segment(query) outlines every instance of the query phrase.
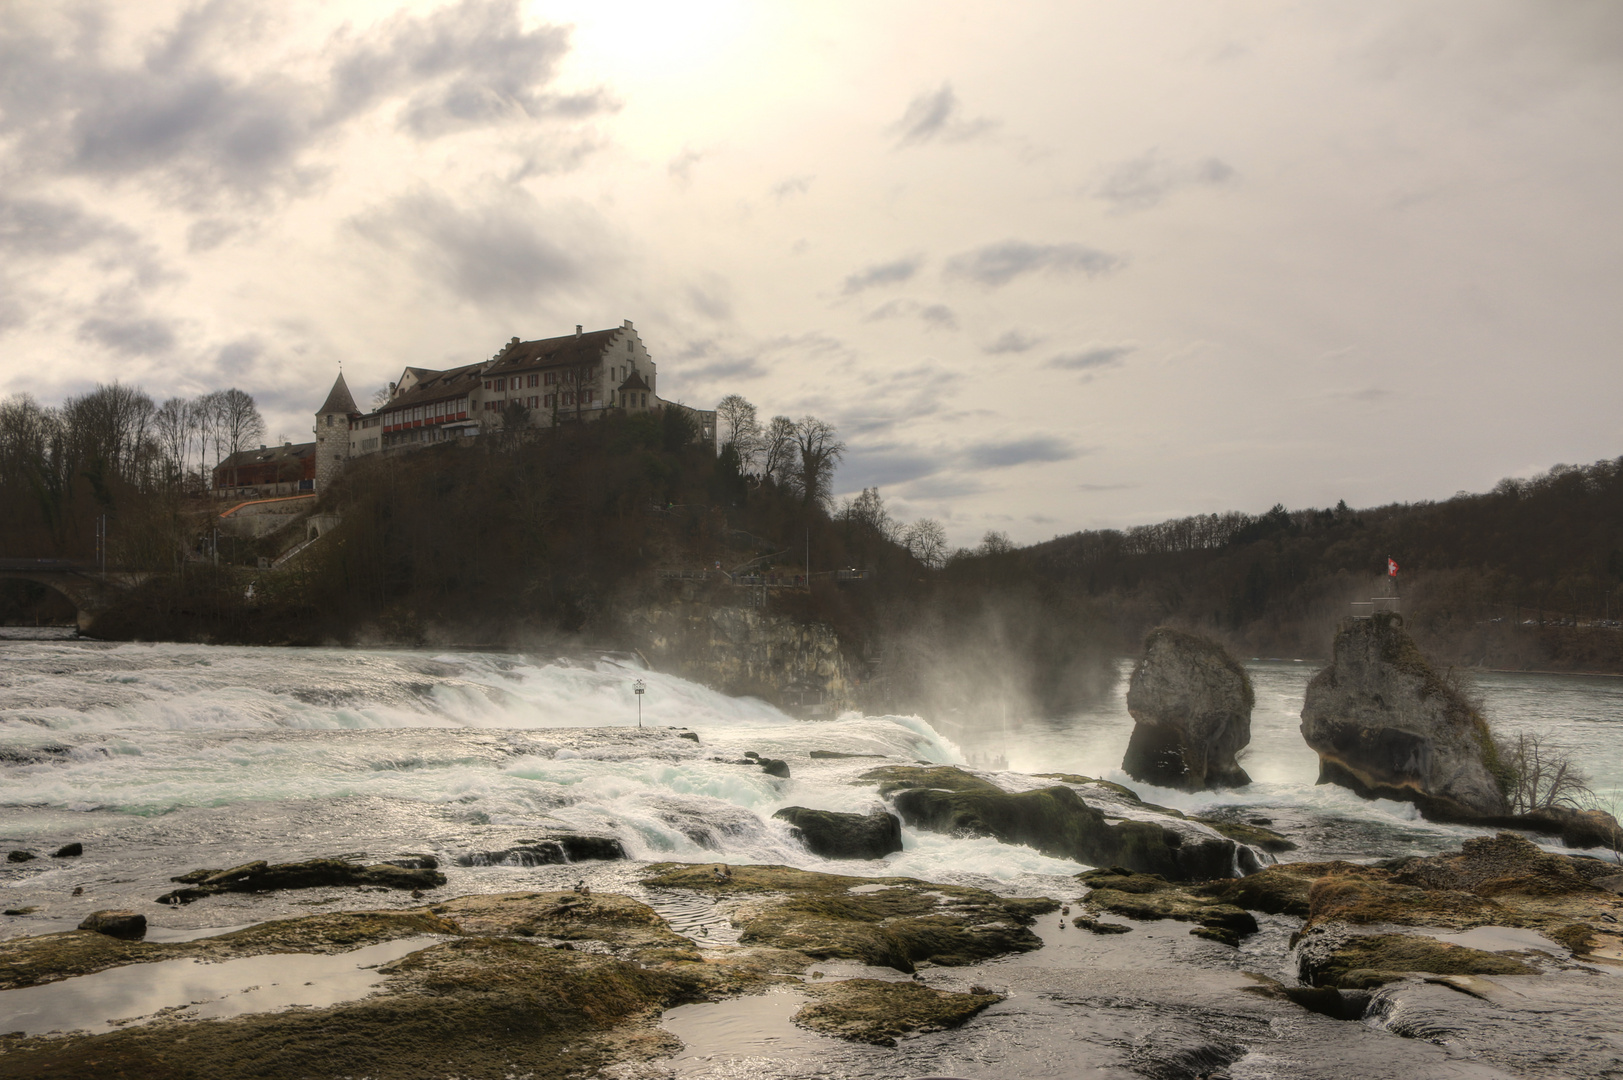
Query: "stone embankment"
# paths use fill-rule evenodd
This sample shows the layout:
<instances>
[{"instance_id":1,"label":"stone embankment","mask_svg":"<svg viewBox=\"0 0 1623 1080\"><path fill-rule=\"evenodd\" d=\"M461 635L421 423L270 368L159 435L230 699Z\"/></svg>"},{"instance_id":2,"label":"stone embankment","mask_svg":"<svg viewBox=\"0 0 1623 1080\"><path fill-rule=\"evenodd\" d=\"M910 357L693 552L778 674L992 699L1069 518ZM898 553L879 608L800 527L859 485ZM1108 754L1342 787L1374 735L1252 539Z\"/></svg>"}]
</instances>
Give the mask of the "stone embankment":
<instances>
[{"instance_id":1,"label":"stone embankment","mask_svg":"<svg viewBox=\"0 0 1623 1080\"><path fill-rule=\"evenodd\" d=\"M1243 667L1217 642L1162 626L1148 634L1142 655L1132 673L1126 703L1135 723L1123 763L1125 773L1137 780L1163 787L1193 791L1249 785L1250 779L1238 763L1236 755L1249 744L1254 692Z\"/></svg>"}]
</instances>

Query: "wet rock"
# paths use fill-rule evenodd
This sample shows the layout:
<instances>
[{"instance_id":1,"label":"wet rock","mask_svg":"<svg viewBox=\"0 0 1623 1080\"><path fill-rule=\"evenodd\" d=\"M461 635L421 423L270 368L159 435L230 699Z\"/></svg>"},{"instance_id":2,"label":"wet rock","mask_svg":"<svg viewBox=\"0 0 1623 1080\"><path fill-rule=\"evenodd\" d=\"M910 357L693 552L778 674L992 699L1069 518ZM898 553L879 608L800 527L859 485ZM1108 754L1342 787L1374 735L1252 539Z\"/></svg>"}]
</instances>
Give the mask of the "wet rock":
<instances>
[{"instance_id":1,"label":"wet rock","mask_svg":"<svg viewBox=\"0 0 1623 1080\"><path fill-rule=\"evenodd\" d=\"M1332 663L1313 678L1306 691L1301 728L1304 738L1320 757L1320 783L1337 783L1367 797L1413 802L1428 819L1462 821L1505 815L1509 809L1495 769L1499 767L1496 748L1486 723L1462 694L1434 671L1394 613L1378 613L1369 619L1345 619L1336 635Z\"/></svg>"},{"instance_id":2,"label":"wet rock","mask_svg":"<svg viewBox=\"0 0 1623 1080\"><path fill-rule=\"evenodd\" d=\"M616 838L581 835L564 835L545 839L519 841L510 847L458 855L454 861L461 866L512 866L523 867L572 863L587 860L609 861L627 858L623 846Z\"/></svg>"},{"instance_id":3,"label":"wet rock","mask_svg":"<svg viewBox=\"0 0 1623 1080\"><path fill-rule=\"evenodd\" d=\"M144 937L147 927L147 920L145 915L125 910L102 910L91 913L80 923L78 929L92 931L112 937L128 940L139 940Z\"/></svg>"},{"instance_id":4,"label":"wet rock","mask_svg":"<svg viewBox=\"0 0 1623 1080\"><path fill-rule=\"evenodd\" d=\"M1247 674L1219 643L1162 626L1147 636L1143 653L1133 671L1126 701L1135 722L1122 769L1138 781L1189 791L1249 785L1250 779L1235 758L1248 743L1254 695Z\"/></svg>"},{"instance_id":5,"label":"wet rock","mask_svg":"<svg viewBox=\"0 0 1623 1080\"><path fill-rule=\"evenodd\" d=\"M865 979L853 979L807 986L804 991L814 998L791 1017L796 1024L827 1035L872 1045L895 1046L899 1037L958 1027L986 1008L1003 1000L1003 996L977 987L976 992L964 993L938 990L912 982Z\"/></svg>"},{"instance_id":6,"label":"wet rock","mask_svg":"<svg viewBox=\"0 0 1623 1080\"><path fill-rule=\"evenodd\" d=\"M11 863L20 863L33 860L37 857L31 852L24 850L11 850L7 856L7 861Z\"/></svg>"},{"instance_id":7,"label":"wet rock","mask_svg":"<svg viewBox=\"0 0 1623 1080\"><path fill-rule=\"evenodd\" d=\"M303 862L270 865L261 860L222 871L197 870L170 880L190 886L158 897L159 903L182 904L225 892L259 892L320 887L375 886L406 890L436 888L446 883L445 876L437 870L409 869L384 863L363 866L336 859L314 859Z\"/></svg>"},{"instance_id":8,"label":"wet rock","mask_svg":"<svg viewBox=\"0 0 1623 1080\"><path fill-rule=\"evenodd\" d=\"M929 883L902 877L868 878L818 873L779 866L733 866L723 875L713 865L659 864L643 882L647 887L690 889L734 905L731 921L740 928L741 944L773 947L816 959L848 959L911 973L919 961L954 967L1013 952L1040 949L1042 941L1028 928L1037 915L1057 910L1058 904L1050 899L1005 898L979 889Z\"/></svg>"},{"instance_id":9,"label":"wet rock","mask_svg":"<svg viewBox=\"0 0 1623 1080\"><path fill-rule=\"evenodd\" d=\"M1133 820L1107 821L1103 813L1087 804L1072 787L1058 786L1013 794L956 767L893 766L869 771L860 779L879 782L881 795L888 795L905 824L951 835L992 836L1006 843L1027 845L1043 853L1095 866L1119 865L1176 880L1202 880L1232 876L1237 851L1234 841L1188 826Z\"/></svg>"},{"instance_id":10,"label":"wet rock","mask_svg":"<svg viewBox=\"0 0 1623 1080\"><path fill-rule=\"evenodd\" d=\"M37 906L31 905L22 907L7 909L0 913L6 916L13 916L17 917L29 915L34 913L38 910Z\"/></svg>"},{"instance_id":11,"label":"wet rock","mask_svg":"<svg viewBox=\"0 0 1623 1080\"><path fill-rule=\"evenodd\" d=\"M1169 919L1200 924L1191 933L1230 945L1237 945L1241 937L1254 933L1259 929L1255 918L1246 910L1167 881L1158 875L1134 873L1121 866L1084 872L1077 879L1092 889L1083 901L1091 909L1145 921Z\"/></svg>"},{"instance_id":12,"label":"wet rock","mask_svg":"<svg viewBox=\"0 0 1623 1080\"><path fill-rule=\"evenodd\" d=\"M900 820L880 808L867 815L818 810L794 806L780 809L772 817L790 822L796 834L813 854L830 859L878 859L903 849Z\"/></svg>"},{"instance_id":13,"label":"wet rock","mask_svg":"<svg viewBox=\"0 0 1623 1080\"><path fill-rule=\"evenodd\" d=\"M763 772L772 776L786 779L790 778L790 770L788 764L780 759L760 758L759 762Z\"/></svg>"},{"instance_id":14,"label":"wet rock","mask_svg":"<svg viewBox=\"0 0 1623 1080\"><path fill-rule=\"evenodd\" d=\"M78 857L83 854L83 847L81 842L72 842L59 848L52 856L54 858L63 858Z\"/></svg>"},{"instance_id":15,"label":"wet rock","mask_svg":"<svg viewBox=\"0 0 1623 1080\"><path fill-rule=\"evenodd\" d=\"M1339 867L1359 869L1349 862L1323 864L1277 864L1242 878L1224 880L1200 886L1198 890L1218 901L1249 910L1273 914L1283 914L1306 918L1309 913L1309 893L1314 882Z\"/></svg>"},{"instance_id":16,"label":"wet rock","mask_svg":"<svg viewBox=\"0 0 1623 1080\"><path fill-rule=\"evenodd\" d=\"M1120 934L1131 932L1132 928L1128 925L1116 923L1107 923L1090 916L1079 915L1072 918L1072 925L1080 929L1084 929L1092 933L1105 935Z\"/></svg>"},{"instance_id":17,"label":"wet rock","mask_svg":"<svg viewBox=\"0 0 1623 1080\"><path fill-rule=\"evenodd\" d=\"M697 733L689 731L679 732L677 738L689 740L697 743L700 741Z\"/></svg>"},{"instance_id":18,"label":"wet rock","mask_svg":"<svg viewBox=\"0 0 1623 1080\"><path fill-rule=\"evenodd\" d=\"M816 749L809 752L809 757L814 760L829 759L874 758L882 759L885 755L869 753L851 753Z\"/></svg>"},{"instance_id":19,"label":"wet rock","mask_svg":"<svg viewBox=\"0 0 1623 1080\"><path fill-rule=\"evenodd\" d=\"M1444 942L1418 934L1397 933L1360 935L1339 924L1328 924L1311 929L1303 935L1297 950L1300 978L1311 986L1333 986L1341 989L1368 990L1403 978L1412 973L1439 975L1534 975L1537 971L1512 957Z\"/></svg>"},{"instance_id":20,"label":"wet rock","mask_svg":"<svg viewBox=\"0 0 1623 1080\"><path fill-rule=\"evenodd\" d=\"M392 859L382 860L383 864L409 869L436 870L439 865L438 860L434 855L420 854L413 854Z\"/></svg>"},{"instance_id":21,"label":"wet rock","mask_svg":"<svg viewBox=\"0 0 1623 1080\"><path fill-rule=\"evenodd\" d=\"M693 961L701 956L690 940L670 930L660 916L645 904L618 894L594 892L588 896L572 892L521 892L460 897L435 906L434 913L454 922L461 933L473 935L514 935L542 939L570 948L572 943L597 941L621 950L630 950L643 962L674 960Z\"/></svg>"},{"instance_id":22,"label":"wet rock","mask_svg":"<svg viewBox=\"0 0 1623 1080\"><path fill-rule=\"evenodd\" d=\"M1370 992L1361 990L1342 990L1334 987L1288 986L1270 977L1253 972L1245 973L1259 984L1243 988L1248 993L1290 1001L1310 1011L1335 1019L1356 1022L1364 1017L1370 1002Z\"/></svg>"}]
</instances>

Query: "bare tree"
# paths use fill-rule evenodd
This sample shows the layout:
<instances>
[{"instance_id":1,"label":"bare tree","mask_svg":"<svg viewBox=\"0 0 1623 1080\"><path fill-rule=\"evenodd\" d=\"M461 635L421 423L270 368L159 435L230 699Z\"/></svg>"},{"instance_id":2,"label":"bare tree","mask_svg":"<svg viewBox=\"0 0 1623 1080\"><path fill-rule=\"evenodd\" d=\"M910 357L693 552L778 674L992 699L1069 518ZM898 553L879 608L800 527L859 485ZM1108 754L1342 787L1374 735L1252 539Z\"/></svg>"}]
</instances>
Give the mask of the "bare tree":
<instances>
[{"instance_id":1,"label":"bare tree","mask_svg":"<svg viewBox=\"0 0 1623 1080\"><path fill-rule=\"evenodd\" d=\"M832 500L832 483L835 470L845 451L845 444L839 440L835 426L807 414L794 424L795 447L798 453L798 465L790 477L791 486L806 505L829 505Z\"/></svg>"},{"instance_id":2,"label":"bare tree","mask_svg":"<svg viewBox=\"0 0 1623 1080\"><path fill-rule=\"evenodd\" d=\"M139 389L114 382L110 385L100 384L92 391L65 401L60 411L69 437L79 457L100 476L121 478L136 484L140 481L155 407L150 397Z\"/></svg>"},{"instance_id":3,"label":"bare tree","mask_svg":"<svg viewBox=\"0 0 1623 1080\"><path fill-rule=\"evenodd\" d=\"M938 569L945 564L948 552L946 532L940 522L929 518L922 518L907 527L902 534L902 542L913 556L928 567Z\"/></svg>"},{"instance_id":4,"label":"bare tree","mask_svg":"<svg viewBox=\"0 0 1623 1080\"><path fill-rule=\"evenodd\" d=\"M865 529L878 536L887 539L892 538L896 531L896 523L887 510L877 487L863 489L860 495L845 502L841 509L841 516L845 521Z\"/></svg>"},{"instance_id":5,"label":"bare tree","mask_svg":"<svg viewBox=\"0 0 1623 1080\"><path fill-rule=\"evenodd\" d=\"M1581 810L1593 800L1593 792L1587 778L1577 766L1570 752L1546 745L1542 735L1521 733L1499 752L1511 780L1507 794L1513 813L1524 813L1561 807Z\"/></svg>"},{"instance_id":6,"label":"bare tree","mask_svg":"<svg viewBox=\"0 0 1623 1080\"><path fill-rule=\"evenodd\" d=\"M796 447L796 427L794 421L785 416L776 416L771 419L763 435L760 454L762 476L780 484L788 482L795 461Z\"/></svg>"},{"instance_id":7,"label":"bare tree","mask_svg":"<svg viewBox=\"0 0 1623 1080\"><path fill-rule=\"evenodd\" d=\"M209 464L209 454L212 450L214 464L217 468L223 456L224 438L225 407L223 391L212 391L198 397L193 403L194 415L197 426L199 441L199 473L203 477L205 490L212 486L211 471Z\"/></svg>"},{"instance_id":8,"label":"bare tree","mask_svg":"<svg viewBox=\"0 0 1623 1080\"><path fill-rule=\"evenodd\" d=\"M153 414L153 428L163 459L167 482L174 484L185 474L192 425L191 416L191 402L182 398L169 398Z\"/></svg>"},{"instance_id":9,"label":"bare tree","mask_svg":"<svg viewBox=\"0 0 1623 1080\"><path fill-rule=\"evenodd\" d=\"M223 441L228 456L233 456L249 448L265 436L265 425L252 396L234 387L223 392L220 401L220 422ZM238 479L234 468L232 477L234 487Z\"/></svg>"},{"instance_id":10,"label":"bare tree","mask_svg":"<svg viewBox=\"0 0 1623 1080\"><path fill-rule=\"evenodd\" d=\"M739 395L733 394L725 397L717 404L716 411L723 435L723 445L731 444L738 456L740 471L749 473L761 449L762 433L755 406Z\"/></svg>"},{"instance_id":11,"label":"bare tree","mask_svg":"<svg viewBox=\"0 0 1623 1080\"><path fill-rule=\"evenodd\" d=\"M988 530L984 535L980 544L976 550L977 555L998 555L1012 552L1016 547L1005 531Z\"/></svg>"}]
</instances>

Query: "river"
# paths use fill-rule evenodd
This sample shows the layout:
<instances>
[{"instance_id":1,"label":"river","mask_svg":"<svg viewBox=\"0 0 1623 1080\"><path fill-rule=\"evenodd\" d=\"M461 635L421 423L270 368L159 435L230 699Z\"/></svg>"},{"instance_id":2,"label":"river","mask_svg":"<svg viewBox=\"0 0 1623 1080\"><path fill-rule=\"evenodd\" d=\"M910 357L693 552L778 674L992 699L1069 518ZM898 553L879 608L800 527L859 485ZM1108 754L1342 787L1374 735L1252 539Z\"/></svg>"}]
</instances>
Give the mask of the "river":
<instances>
[{"instance_id":1,"label":"river","mask_svg":"<svg viewBox=\"0 0 1623 1080\"><path fill-rule=\"evenodd\" d=\"M933 727L916 716L855 716L804 722L756 700L732 698L615 656L565 660L496 653L117 644L70 640L0 640L0 847L47 853L73 840L85 845L80 859L41 859L0 868L0 905L37 912L0 919L0 937L67 929L94 908L151 909L171 876L199 867L332 856L369 860L433 853L451 878L447 893L554 887L584 875L597 887L639 894L638 868L656 860L781 864L859 874L897 874L1018 894L1075 897L1081 865L1011 845L904 830L904 850L877 864L831 863L808 854L771 814L787 804L862 812L879 803L875 787L858 779L876 758L811 759L814 749L1022 773L1070 771L1129 783L1152 803L1267 820L1302 846L1285 859L1373 859L1448 850L1481 830L1423 822L1406 804L1366 801L1338 787L1316 785L1317 764L1296 726L1312 663L1257 660L1246 663L1256 689L1252 744L1241 761L1255 782L1245 789L1197 796L1134 784L1118 768L1133 724L1125 709L1126 661L1113 693L1087 712L1058 721L997 715ZM922 1068L973 1076L973 1054L1003 1056L1002 1075L1150 1075L1131 1061L1131 1031L1155 1025L1154 1010L1135 1015L1073 1005L1084 1000L1151 1001L1148 979L1181 1008L1182 1032L1261 1024L1255 1038L1276 1039L1268 1024L1222 1006L1246 966L1280 968L1288 919L1259 935L1248 954L1189 939L1181 927L1110 939L1043 930L1052 947L1000 965L1006 982L1033 988L1018 1011L1007 1002L966 1031L934 1037L941 1051L928 1061L841 1046L800 1052L795 1037L729 1052L725 1027L673 1016L717 1043L671 1065L681 1075L801 1075L834 1053L851 1076L917 1075ZM1623 791L1623 679L1484 673L1475 679L1490 719L1502 733L1538 732L1578 756L1603 802ZM154 937L355 905L354 896L223 897L150 915ZM629 861L540 868L506 854L537 834L565 829L616 836ZM1367 1076L1383 1075L1393 1037L1363 1025L1364 1036L1333 1036ZM1076 986L1078 965L1107 970L1137 971L1136 990ZM1097 1074L1080 1071L1052 1032L1101 1046ZM1232 1075L1283 1076L1278 1061L1248 1044ZM787 781L732 763L748 751L790 763ZM1501 1076L1442 1052L1436 1075ZM646 682L639 735L634 679Z\"/></svg>"}]
</instances>

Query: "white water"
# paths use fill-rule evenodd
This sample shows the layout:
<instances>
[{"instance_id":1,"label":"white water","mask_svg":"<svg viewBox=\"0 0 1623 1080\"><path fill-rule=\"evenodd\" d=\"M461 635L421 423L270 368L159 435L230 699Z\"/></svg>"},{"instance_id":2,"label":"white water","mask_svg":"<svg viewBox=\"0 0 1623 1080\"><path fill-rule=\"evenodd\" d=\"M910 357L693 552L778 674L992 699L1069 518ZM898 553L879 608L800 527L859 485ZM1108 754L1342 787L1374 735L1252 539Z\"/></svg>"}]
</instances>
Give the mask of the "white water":
<instances>
[{"instance_id":1,"label":"white water","mask_svg":"<svg viewBox=\"0 0 1623 1080\"><path fill-rule=\"evenodd\" d=\"M1185 809L1265 818L1303 845L1293 858L1373 858L1446 849L1476 830L1425 823L1405 804L1366 801L1338 787L1316 785L1317 763L1296 729L1310 664L1252 662L1258 700L1246 765L1255 782L1244 790L1196 796L1133 784L1118 769L1132 724L1124 706L1125 673L1110 698L1086 713L1060 721L998 719L939 732L915 716L881 716L802 722L756 700L734 698L609 657L591 662L543 661L520 655L0 641L0 847L48 853L69 840L86 844L84 858L0 865L0 903L9 908L49 900L57 920L116 901L149 904L171 874L258 858L369 857L428 851L446 862L565 829L614 835L636 862L655 860L761 862L976 883L1018 892L1070 890L1079 865L1017 846L904 830L905 850L876 865L829 864L805 852L771 813L788 804L861 813L879 804L875 786L857 780L877 758L811 759L815 748L910 761L1003 765L1015 772L1076 772L1130 783L1148 800ZM1488 675L1480 681L1490 714L1503 729L1543 730L1576 750L1602 789L1622 787L1623 680ZM476 867L455 873L457 887L512 887L516 871ZM782 780L735 762L746 750L789 761L793 779ZM631 683L647 680L641 734ZM10 919L0 933L33 932L24 920ZM80 902L62 899L76 885L87 889ZM677 737L679 727L698 734L698 744ZM1006 774L1011 789L1036 782Z\"/></svg>"}]
</instances>

